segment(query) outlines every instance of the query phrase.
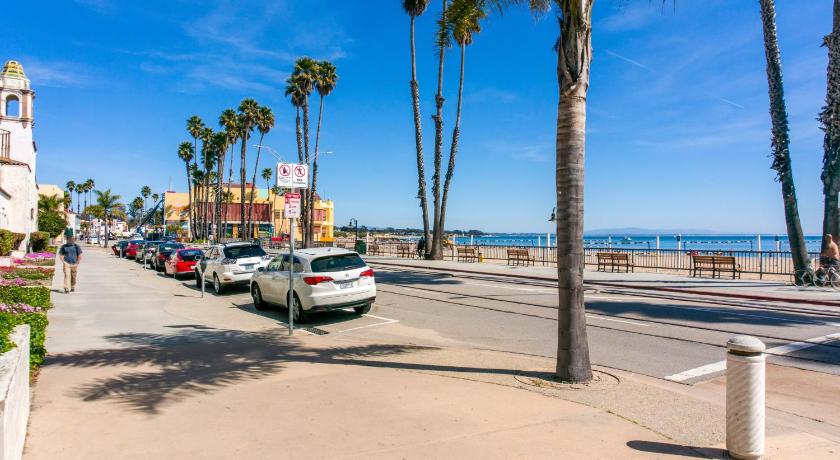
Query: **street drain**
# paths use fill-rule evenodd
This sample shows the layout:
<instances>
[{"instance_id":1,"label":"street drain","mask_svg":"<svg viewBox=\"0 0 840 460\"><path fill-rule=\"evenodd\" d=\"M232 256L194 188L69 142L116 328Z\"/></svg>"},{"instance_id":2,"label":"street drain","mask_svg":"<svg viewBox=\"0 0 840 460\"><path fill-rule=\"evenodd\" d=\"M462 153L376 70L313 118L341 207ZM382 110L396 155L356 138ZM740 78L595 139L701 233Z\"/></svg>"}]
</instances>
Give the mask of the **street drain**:
<instances>
[{"instance_id":1,"label":"street drain","mask_svg":"<svg viewBox=\"0 0 840 460\"><path fill-rule=\"evenodd\" d=\"M593 380L587 383L567 383L556 380L554 374L549 371L538 370L527 373L529 375L515 375L514 378L519 382L524 384L541 388L560 390L597 391L606 390L615 387L620 383L620 379L616 376L602 371L593 370Z\"/></svg>"},{"instance_id":2,"label":"street drain","mask_svg":"<svg viewBox=\"0 0 840 460\"><path fill-rule=\"evenodd\" d=\"M316 335L325 335L329 334L329 332L315 327L307 327L309 328L304 328L302 329L306 331Z\"/></svg>"}]
</instances>

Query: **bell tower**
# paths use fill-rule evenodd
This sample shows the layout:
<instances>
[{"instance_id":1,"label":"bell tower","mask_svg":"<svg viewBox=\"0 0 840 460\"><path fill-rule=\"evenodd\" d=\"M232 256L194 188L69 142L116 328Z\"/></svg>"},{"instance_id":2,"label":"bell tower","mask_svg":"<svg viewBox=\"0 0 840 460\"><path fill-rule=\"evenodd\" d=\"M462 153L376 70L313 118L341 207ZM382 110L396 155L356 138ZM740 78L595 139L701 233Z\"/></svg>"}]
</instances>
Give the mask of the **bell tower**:
<instances>
[{"instance_id":1,"label":"bell tower","mask_svg":"<svg viewBox=\"0 0 840 460\"><path fill-rule=\"evenodd\" d=\"M0 136L6 139L0 141L4 146L0 151L0 155L10 159L26 163L34 170L35 166L35 149L32 130L34 123L33 109L34 93L30 87L30 81L25 75L22 65L17 61L11 60L6 62L0 74Z\"/></svg>"}]
</instances>

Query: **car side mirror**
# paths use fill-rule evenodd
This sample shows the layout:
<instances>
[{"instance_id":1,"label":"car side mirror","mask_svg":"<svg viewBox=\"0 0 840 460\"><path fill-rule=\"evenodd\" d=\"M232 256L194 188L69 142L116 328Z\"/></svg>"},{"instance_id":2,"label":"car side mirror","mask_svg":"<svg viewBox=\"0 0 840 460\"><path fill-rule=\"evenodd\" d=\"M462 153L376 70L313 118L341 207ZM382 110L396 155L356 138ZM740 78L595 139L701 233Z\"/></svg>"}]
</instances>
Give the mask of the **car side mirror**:
<instances>
[{"instance_id":1,"label":"car side mirror","mask_svg":"<svg viewBox=\"0 0 840 460\"><path fill-rule=\"evenodd\" d=\"M257 270L259 272L263 272L265 271L265 267L258 267Z\"/></svg>"}]
</instances>

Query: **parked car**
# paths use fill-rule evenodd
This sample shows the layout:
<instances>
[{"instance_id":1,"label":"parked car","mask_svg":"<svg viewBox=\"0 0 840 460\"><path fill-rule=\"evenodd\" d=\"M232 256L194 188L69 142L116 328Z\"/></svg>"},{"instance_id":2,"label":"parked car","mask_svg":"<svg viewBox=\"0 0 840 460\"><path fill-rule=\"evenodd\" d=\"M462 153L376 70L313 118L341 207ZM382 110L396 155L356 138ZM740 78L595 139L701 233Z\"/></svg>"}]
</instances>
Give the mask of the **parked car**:
<instances>
[{"instance_id":1,"label":"parked car","mask_svg":"<svg viewBox=\"0 0 840 460\"><path fill-rule=\"evenodd\" d=\"M129 240L127 243L123 254L125 258L130 259L135 259L140 245L145 242L142 240Z\"/></svg>"},{"instance_id":2,"label":"parked car","mask_svg":"<svg viewBox=\"0 0 840 460\"><path fill-rule=\"evenodd\" d=\"M214 292L218 295L222 293L226 287L233 285L247 285L258 268L264 268L272 258L257 244L248 241L215 245L207 250L201 260L196 266L195 272L197 286L201 288L202 279L199 270L204 270L204 280L212 282Z\"/></svg>"},{"instance_id":3,"label":"parked car","mask_svg":"<svg viewBox=\"0 0 840 460\"><path fill-rule=\"evenodd\" d=\"M138 253L137 260L139 263L151 266L151 264L155 256L155 252L158 245L164 241L157 240L155 241L147 241L143 246L142 251Z\"/></svg>"},{"instance_id":4,"label":"parked car","mask_svg":"<svg viewBox=\"0 0 840 460\"><path fill-rule=\"evenodd\" d=\"M195 248L176 249L169 258L164 262L164 271L165 275L177 278L181 275L192 274L194 273L196 263L200 260L203 255L203 250Z\"/></svg>"},{"instance_id":5,"label":"parked car","mask_svg":"<svg viewBox=\"0 0 840 460\"><path fill-rule=\"evenodd\" d=\"M100 241L98 236L91 236L87 239L87 243L93 245L97 245L101 242Z\"/></svg>"},{"instance_id":6,"label":"parked car","mask_svg":"<svg viewBox=\"0 0 840 460\"><path fill-rule=\"evenodd\" d=\"M180 243L167 241L154 246L151 250L151 258L150 262L156 271L163 271L165 262L166 262L175 250L184 249L184 245Z\"/></svg>"},{"instance_id":7,"label":"parked car","mask_svg":"<svg viewBox=\"0 0 840 460\"><path fill-rule=\"evenodd\" d=\"M293 317L296 322L305 322L309 313L352 307L357 314L367 314L375 301L376 291L374 272L356 252L338 248L312 248L295 252L293 271ZM284 254L272 260L265 269L260 269L251 279L251 294L256 308L261 311L272 305L287 306L287 298L289 290L289 254Z\"/></svg>"}]
</instances>

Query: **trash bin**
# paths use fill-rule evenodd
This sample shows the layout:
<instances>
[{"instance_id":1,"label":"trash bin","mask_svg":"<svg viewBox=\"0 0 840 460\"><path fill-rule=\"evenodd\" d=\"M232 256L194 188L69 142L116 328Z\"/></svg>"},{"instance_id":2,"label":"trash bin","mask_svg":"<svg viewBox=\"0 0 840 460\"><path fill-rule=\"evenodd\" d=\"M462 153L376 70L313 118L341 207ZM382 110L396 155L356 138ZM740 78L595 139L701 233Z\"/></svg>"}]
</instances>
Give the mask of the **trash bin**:
<instances>
[{"instance_id":1,"label":"trash bin","mask_svg":"<svg viewBox=\"0 0 840 460\"><path fill-rule=\"evenodd\" d=\"M367 249L367 245L364 240L358 239L357 239L355 243L355 248L354 246L355 251L359 253L360 254L366 254Z\"/></svg>"}]
</instances>

